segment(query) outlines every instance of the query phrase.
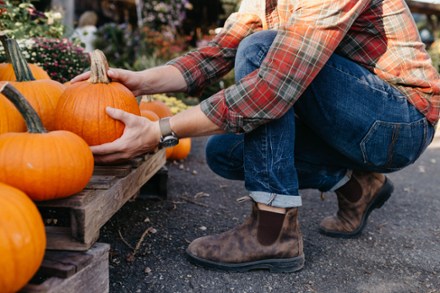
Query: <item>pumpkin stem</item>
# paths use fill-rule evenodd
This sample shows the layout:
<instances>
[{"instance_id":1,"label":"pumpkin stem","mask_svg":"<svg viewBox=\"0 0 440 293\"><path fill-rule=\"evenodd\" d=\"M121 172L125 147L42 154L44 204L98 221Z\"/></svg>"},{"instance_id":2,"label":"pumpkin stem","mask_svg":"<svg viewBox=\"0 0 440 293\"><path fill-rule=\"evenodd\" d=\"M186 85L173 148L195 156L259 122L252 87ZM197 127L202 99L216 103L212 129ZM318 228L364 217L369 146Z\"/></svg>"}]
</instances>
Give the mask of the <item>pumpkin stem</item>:
<instances>
[{"instance_id":1,"label":"pumpkin stem","mask_svg":"<svg viewBox=\"0 0 440 293\"><path fill-rule=\"evenodd\" d=\"M110 83L110 79L108 77L107 72L109 68L108 63L106 57L102 51L98 49L96 49L90 53L91 65L91 74L89 80L88 78L88 82L95 84L96 83Z\"/></svg>"},{"instance_id":2,"label":"pumpkin stem","mask_svg":"<svg viewBox=\"0 0 440 293\"><path fill-rule=\"evenodd\" d=\"M0 93L7 97L8 100L11 101L18 110L24 119L29 133L45 133L48 131L44 127L40 118L37 113L34 109L21 93L14 87L9 83L4 83L0 89Z\"/></svg>"},{"instance_id":3,"label":"pumpkin stem","mask_svg":"<svg viewBox=\"0 0 440 293\"><path fill-rule=\"evenodd\" d=\"M18 43L15 39L9 38L4 34L0 36L0 40L4 47L7 59L12 65L16 78L16 80L20 82L25 81L31 81L35 79L28 64L19 47Z\"/></svg>"}]
</instances>

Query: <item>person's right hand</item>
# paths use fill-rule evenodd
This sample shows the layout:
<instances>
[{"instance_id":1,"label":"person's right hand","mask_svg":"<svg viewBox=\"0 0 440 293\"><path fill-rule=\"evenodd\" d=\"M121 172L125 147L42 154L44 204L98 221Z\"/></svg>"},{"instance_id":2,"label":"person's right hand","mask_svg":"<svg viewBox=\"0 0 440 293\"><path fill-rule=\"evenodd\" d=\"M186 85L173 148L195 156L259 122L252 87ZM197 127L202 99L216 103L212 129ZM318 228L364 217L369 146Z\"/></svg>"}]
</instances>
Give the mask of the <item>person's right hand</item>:
<instances>
[{"instance_id":1,"label":"person's right hand","mask_svg":"<svg viewBox=\"0 0 440 293\"><path fill-rule=\"evenodd\" d=\"M138 72L122 69L110 68L107 73L109 78L114 82L118 82L122 84L128 88L136 96L141 95L145 93L145 84L143 83L142 72ZM70 82L73 83L87 80L90 76L90 71L81 74L75 77Z\"/></svg>"}]
</instances>

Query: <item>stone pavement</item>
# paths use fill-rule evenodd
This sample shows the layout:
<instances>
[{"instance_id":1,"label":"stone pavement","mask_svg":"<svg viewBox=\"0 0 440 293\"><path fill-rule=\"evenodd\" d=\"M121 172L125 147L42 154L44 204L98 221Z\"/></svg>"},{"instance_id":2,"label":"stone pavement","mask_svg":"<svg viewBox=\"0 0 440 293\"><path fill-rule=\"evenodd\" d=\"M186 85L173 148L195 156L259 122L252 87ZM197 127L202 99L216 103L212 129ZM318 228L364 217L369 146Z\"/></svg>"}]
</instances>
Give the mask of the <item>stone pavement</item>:
<instances>
[{"instance_id":1,"label":"stone pavement","mask_svg":"<svg viewBox=\"0 0 440 293\"><path fill-rule=\"evenodd\" d=\"M271 274L266 271L257 271L246 273L229 273L207 270L192 265L186 260L184 252L189 242L198 237L226 230L242 222L250 210L250 203L238 200L247 194L242 183L225 180L212 173L206 165L203 153L205 138L193 139L193 149L188 159L183 162L168 163L168 199L158 201L138 199L128 203L103 229L100 241L110 243L112 248L110 259L110 282L111 292L158 292L181 293L197 292L218 293L229 292L251 293L268 292L287 293L291 292L404 293L440 293L440 132L434 141L417 163L401 171L389 175L395 186L395 190L391 198L381 209L373 211L366 228L360 237L353 239L337 239L324 236L318 233L318 224L323 217L336 212L336 196L329 193L324 201L320 199L320 193L314 190L302 190L303 206L300 211L301 228L304 235L306 263L302 271L291 274ZM152 226L152 232L140 237Z\"/></svg>"}]
</instances>

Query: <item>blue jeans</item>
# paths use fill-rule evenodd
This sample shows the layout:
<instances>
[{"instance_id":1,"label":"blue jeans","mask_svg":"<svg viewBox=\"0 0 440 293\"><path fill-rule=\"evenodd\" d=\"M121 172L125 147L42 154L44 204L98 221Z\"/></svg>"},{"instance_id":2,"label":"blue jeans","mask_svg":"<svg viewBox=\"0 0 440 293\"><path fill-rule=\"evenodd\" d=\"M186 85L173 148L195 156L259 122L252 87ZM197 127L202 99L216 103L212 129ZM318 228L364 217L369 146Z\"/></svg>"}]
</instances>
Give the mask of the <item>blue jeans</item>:
<instances>
[{"instance_id":1,"label":"blue jeans","mask_svg":"<svg viewBox=\"0 0 440 293\"><path fill-rule=\"evenodd\" d=\"M415 162L433 139L434 128L418 110L410 104L402 93L361 66L334 53L327 63L292 108L282 117L261 126L249 133L216 135L209 138L206 149L207 163L214 172L223 177L235 180L244 180L246 187L254 201L277 207L296 207L301 205L300 189L310 188L328 191L337 189L348 181L352 170L358 170L384 173L396 171ZM258 68L265 57L276 35L276 31L263 31L251 35L242 41L237 52L235 64L236 82Z\"/></svg>"}]
</instances>

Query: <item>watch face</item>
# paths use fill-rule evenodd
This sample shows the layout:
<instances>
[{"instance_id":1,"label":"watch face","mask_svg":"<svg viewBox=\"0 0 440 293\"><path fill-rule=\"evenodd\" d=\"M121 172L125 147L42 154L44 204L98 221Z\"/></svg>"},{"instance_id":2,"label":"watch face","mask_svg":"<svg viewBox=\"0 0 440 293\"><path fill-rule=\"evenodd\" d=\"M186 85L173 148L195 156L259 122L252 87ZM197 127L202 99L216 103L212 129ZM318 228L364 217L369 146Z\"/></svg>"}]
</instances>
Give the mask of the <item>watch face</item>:
<instances>
[{"instance_id":1,"label":"watch face","mask_svg":"<svg viewBox=\"0 0 440 293\"><path fill-rule=\"evenodd\" d=\"M165 136L161 142L162 143L160 143L162 147L169 147L174 146L178 144L179 140L177 137L171 135L169 136Z\"/></svg>"}]
</instances>

